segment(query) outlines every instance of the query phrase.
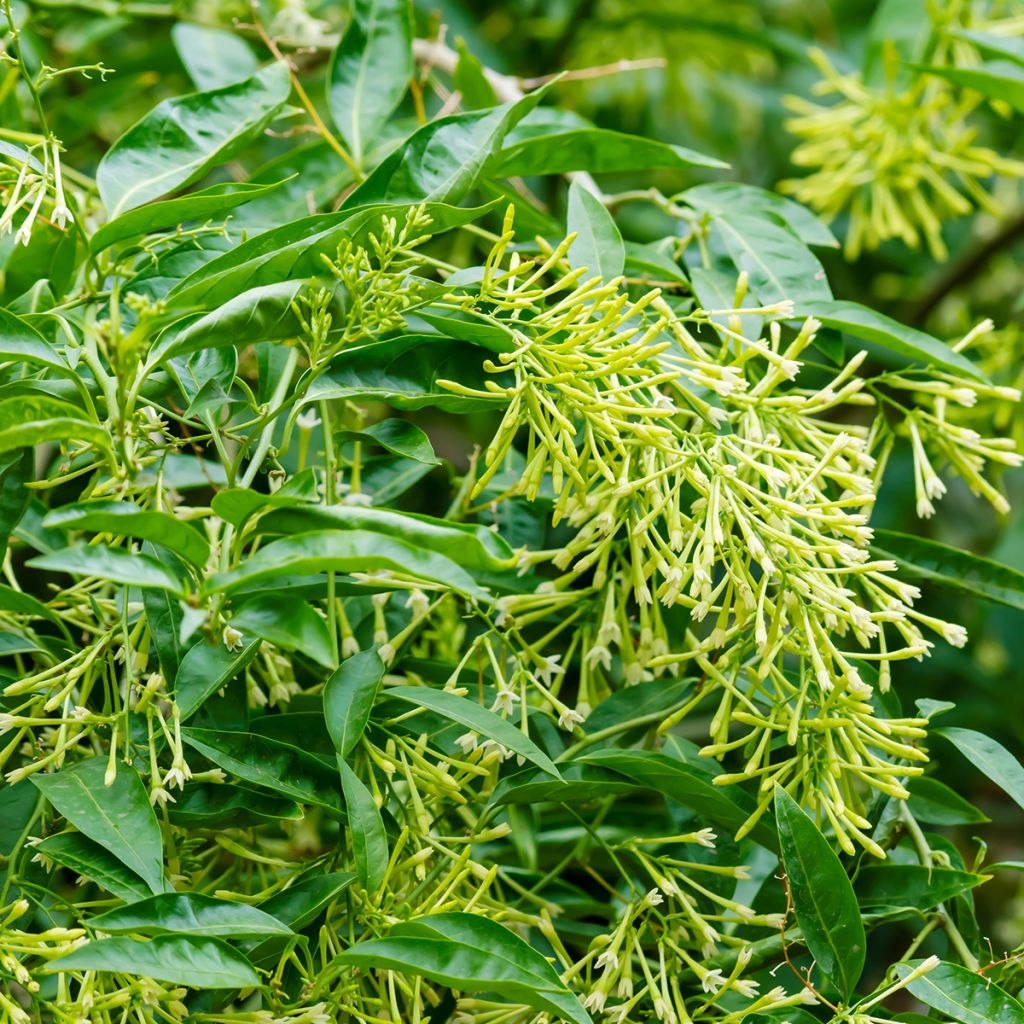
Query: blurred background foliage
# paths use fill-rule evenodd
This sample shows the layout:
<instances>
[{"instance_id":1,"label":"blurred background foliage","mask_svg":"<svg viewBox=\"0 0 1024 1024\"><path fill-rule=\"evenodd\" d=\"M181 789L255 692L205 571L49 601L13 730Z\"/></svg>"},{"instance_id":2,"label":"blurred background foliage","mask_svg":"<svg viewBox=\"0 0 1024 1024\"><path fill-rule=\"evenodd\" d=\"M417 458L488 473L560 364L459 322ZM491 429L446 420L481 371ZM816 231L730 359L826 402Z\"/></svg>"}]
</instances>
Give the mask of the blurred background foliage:
<instances>
[{"instance_id":1,"label":"blurred background foliage","mask_svg":"<svg viewBox=\"0 0 1024 1024\"><path fill-rule=\"evenodd\" d=\"M870 63L883 16L895 33L913 41L927 23L956 31L993 26L1010 41L1024 34L1024 4L1011 2L812 0L415 0L421 32L444 30L485 65L529 84L565 68L580 72L555 85L558 102L599 125L688 146L730 162L730 169L603 176L606 193L656 187L668 195L701 181L734 180L771 189L810 172L793 161L803 140L788 129L796 102L830 102L815 92L823 74L809 54L815 46L835 71L845 75ZM235 58L229 47L218 53L196 52L180 25L194 22L238 31L259 50L253 10L245 0L194 0L190 3L102 0L16 2L11 6L38 64L56 60L63 66L101 64L114 71L101 91L75 74L54 78L43 91L53 130L67 147L67 164L88 175L105 149L162 96L178 95ZM945 253L895 237L850 256L841 249L819 250L837 298L851 298L950 341L981 320L991 318L997 328L974 350L997 383L1024 385L1024 197L1018 173L998 173L981 177L992 202L969 201L970 213L939 218ZM918 697L957 703L959 724L991 735L1017 753L1024 748L1024 621L1020 612L925 587L924 610L968 626L972 640L964 651L940 644L931 658L904 670L899 689L906 708ZM898 448L872 525L930 536L1024 570L1024 471L1010 471L1004 480L1013 508L1004 518L954 479L940 516L926 522L916 519L911 451ZM265 143L266 181L300 172L302 185L248 205L235 228L250 231L280 215L330 203L345 189L344 171L319 142L285 132ZM990 831L992 860L1024 860L1024 821L1018 808L946 745L937 770L960 794L968 794L1000 827ZM310 46L297 57L322 70L326 62L323 34L340 21L337 0L268 0L257 17L272 37ZM63 263L72 271L67 234L44 227L24 249L9 235L0 237L4 303L25 293L35 280L59 278ZM975 95L959 110L972 142L1007 160L1024 160L1020 117ZM1005 872L978 894L980 919L996 922L991 939L997 949L1017 944L1024 929L1024 873ZM623 206L618 221L628 239L651 242L680 227L644 203ZM1002 408L966 410L994 432L1024 440L1024 412ZM16 70L0 72L0 123L14 129L22 115L14 94ZM564 211L564 190L550 179L539 196L557 215ZM971 827L947 830L969 863L976 849ZM851 227L848 207L830 224L838 240L848 239ZM476 438L452 438L445 454L457 458ZM919 80L889 82L898 96ZM953 63L973 60L968 48L949 57ZM414 104L408 100L401 116L415 119ZM875 166L882 154L867 152L867 166ZM462 417L459 429L472 429L472 417Z\"/></svg>"}]
</instances>

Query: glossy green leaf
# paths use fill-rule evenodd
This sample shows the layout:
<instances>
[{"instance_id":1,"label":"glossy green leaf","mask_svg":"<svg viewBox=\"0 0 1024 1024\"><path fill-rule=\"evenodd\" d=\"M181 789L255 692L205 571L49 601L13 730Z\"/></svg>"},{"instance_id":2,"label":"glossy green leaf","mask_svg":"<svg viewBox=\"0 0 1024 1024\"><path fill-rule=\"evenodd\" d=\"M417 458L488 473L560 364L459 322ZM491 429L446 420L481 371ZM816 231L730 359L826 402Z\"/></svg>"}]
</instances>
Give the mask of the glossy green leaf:
<instances>
[{"instance_id":1,"label":"glossy green leaf","mask_svg":"<svg viewBox=\"0 0 1024 1024\"><path fill-rule=\"evenodd\" d=\"M416 686L387 687L386 696L431 710L507 748L554 776L560 777L558 769L548 756L526 735L514 725L494 712L473 701L448 691Z\"/></svg>"},{"instance_id":2,"label":"glossy green leaf","mask_svg":"<svg viewBox=\"0 0 1024 1024\"><path fill-rule=\"evenodd\" d=\"M207 828L248 827L255 824L284 820L296 821L302 819L302 809L292 800L275 798L262 794L255 800L252 791L225 783L205 783L192 781L167 809L171 822L183 828Z\"/></svg>"},{"instance_id":3,"label":"glossy green leaf","mask_svg":"<svg viewBox=\"0 0 1024 1024\"><path fill-rule=\"evenodd\" d=\"M39 445L48 442L66 443L71 439L81 444L91 445L103 451L110 447L110 436L105 428L87 419L81 409L67 402L41 395L32 394L0 400L0 452Z\"/></svg>"},{"instance_id":4,"label":"glossy green leaf","mask_svg":"<svg viewBox=\"0 0 1024 1024\"><path fill-rule=\"evenodd\" d=\"M805 303L817 300L831 300L831 291L821 264L805 243L772 214L727 208L711 215L713 228L720 236L737 270L747 272L751 291L761 304L769 304L788 299L796 302L801 311Z\"/></svg>"},{"instance_id":5,"label":"glossy green leaf","mask_svg":"<svg viewBox=\"0 0 1024 1024\"><path fill-rule=\"evenodd\" d=\"M771 215L779 219L804 243L812 246L837 247L838 243L829 228L805 206L763 188L737 182L714 182L695 186L682 193L682 198L696 209L719 215L727 216L732 212L749 212L756 215Z\"/></svg>"},{"instance_id":6,"label":"glossy green leaf","mask_svg":"<svg viewBox=\"0 0 1024 1024\"><path fill-rule=\"evenodd\" d=\"M344 202L347 208L376 203L405 200L459 203L488 172L495 162L495 156L507 132L537 105L544 92L543 88L528 94L521 99L495 108L452 115L432 121L417 130L406 143L384 160Z\"/></svg>"},{"instance_id":7,"label":"glossy green leaf","mask_svg":"<svg viewBox=\"0 0 1024 1024\"><path fill-rule=\"evenodd\" d=\"M276 62L244 81L205 92L164 100L119 138L101 159L97 173L97 183L103 203L112 219L151 200L190 183L218 164L224 163L261 132L286 103L292 87L286 65Z\"/></svg>"},{"instance_id":8,"label":"glossy green leaf","mask_svg":"<svg viewBox=\"0 0 1024 1024\"><path fill-rule=\"evenodd\" d=\"M254 733L230 732L188 727L182 729L182 737L187 744L234 777L265 788L302 804L320 806L339 813L342 808L336 772L321 759L298 748Z\"/></svg>"},{"instance_id":9,"label":"glossy green leaf","mask_svg":"<svg viewBox=\"0 0 1024 1024\"><path fill-rule=\"evenodd\" d=\"M618 772L595 765L579 762L560 765L561 778L554 778L550 773L538 770L517 773L501 780L493 793L492 802L496 805L534 804L544 802L564 803L575 807L607 798L633 793L642 788L642 784Z\"/></svg>"},{"instance_id":10,"label":"glossy green leaf","mask_svg":"<svg viewBox=\"0 0 1024 1024\"><path fill-rule=\"evenodd\" d=\"M199 709L205 701L238 675L253 659L259 651L260 643L259 639L251 639L238 651L231 651L221 642L208 642L204 640L192 646L182 659L174 679L175 698L181 720L185 721Z\"/></svg>"},{"instance_id":11,"label":"glossy green leaf","mask_svg":"<svg viewBox=\"0 0 1024 1024\"><path fill-rule=\"evenodd\" d=\"M29 447L12 449L5 452L0 452L0 558L5 557L11 535L18 526L30 504L31 493L25 484L35 479L35 458L33 449Z\"/></svg>"},{"instance_id":12,"label":"glossy green leaf","mask_svg":"<svg viewBox=\"0 0 1024 1024\"><path fill-rule=\"evenodd\" d=\"M163 678L174 680L181 660L187 652L187 646L182 640L182 631L184 612L181 601L174 595L164 589L144 588L141 596L151 640L151 646L157 657ZM174 558L166 553L161 554L147 544L143 547L150 549L147 554L166 564Z\"/></svg>"},{"instance_id":13,"label":"glossy green leaf","mask_svg":"<svg viewBox=\"0 0 1024 1024\"><path fill-rule=\"evenodd\" d=\"M250 988L259 984L259 977L247 959L222 940L209 937L178 935L161 935L146 942L121 936L92 941L63 956L49 962L46 969L50 971L103 971L146 977L176 985L202 989L233 988Z\"/></svg>"},{"instance_id":14,"label":"glossy green leaf","mask_svg":"<svg viewBox=\"0 0 1024 1024\"><path fill-rule=\"evenodd\" d=\"M548 110L544 109L508 136L492 174L503 177L561 174L579 170L595 173L651 170L657 168L686 170L696 167L722 168L728 165L713 157L682 147L647 138L586 125L551 122Z\"/></svg>"},{"instance_id":15,"label":"glossy green leaf","mask_svg":"<svg viewBox=\"0 0 1024 1024\"><path fill-rule=\"evenodd\" d=\"M86 759L52 774L35 773L29 777L53 808L84 835L111 853L146 882L154 894L164 891L162 836L144 785L134 767L118 762L116 776L110 786L105 785L104 778L107 768L107 757L97 756Z\"/></svg>"},{"instance_id":16,"label":"glossy green leaf","mask_svg":"<svg viewBox=\"0 0 1024 1024\"><path fill-rule=\"evenodd\" d=\"M356 875L346 872L334 872L314 876L300 880L288 888L277 893L260 904L260 909L295 931L304 928L314 920L335 900L356 881Z\"/></svg>"},{"instance_id":17,"label":"glossy green leaf","mask_svg":"<svg viewBox=\"0 0 1024 1024\"><path fill-rule=\"evenodd\" d=\"M105 848L79 831L66 831L46 837L34 847L36 852L83 877L92 881L121 900L132 902L147 897L151 892L150 888L141 877Z\"/></svg>"},{"instance_id":18,"label":"glossy green leaf","mask_svg":"<svg viewBox=\"0 0 1024 1024\"><path fill-rule=\"evenodd\" d=\"M589 276L599 276L606 282L619 277L624 270L625 254L622 237L614 220L602 203L592 192L574 181L569 187L567 218L568 233L577 235L567 254L570 266L574 269L586 268Z\"/></svg>"},{"instance_id":19,"label":"glossy green leaf","mask_svg":"<svg viewBox=\"0 0 1024 1024\"><path fill-rule=\"evenodd\" d=\"M409 0L354 0L350 21L331 58L327 81L327 101L332 117L357 164L361 165L367 149L374 143L404 95L413 72L412 44L413 30Z\"/></svg>"},{"instance_id":20,"label":"glossy green leaf","mask_svg":"<svg viewBox=\"0 0 1024 1024\"><path fill-rule=\"evenodd\" d=\"M460 566L445 556L391 536L360 529L345 530L318 530L287 537L271 542L233 569L214 575L207 585L207 593L230 592L246 585L288 574L295 575L329 572L345 573L390 570L431 582L442 584L463 595L485 599L487 595Z\"/></svg>"},{"instance_id":21,"label":"glossy green leaf","mask_svg":"<svg viewBox=\"0 0 1024 1024\"><path fill-rule=\"evenodd\" d=\"M929 972L909 983L908 990L925 1004L964 1024L1024 1024L1024 1006L992 980L958 965L943 962ZM895 966L899 978L906 978L914 967L920 966L921 960Z\"/></svg>"},{"instance_id":22,"label":"glossy green leaf","mask_svg":"<svg viewBox=\"0 0 1024 1024\"><path fill-rule=\"evenodd\" d=\"M969 67L943 66L917 66L920 71L943 78L957 85L980 93L989 99L1005 102L1019 113L1024 113L1024 66L1014 60L993 60Z\"/></svg>"},{"instance_id":23,"label":"glossy green leaf","mask_svg":"<svg viewBox=\"0 0 1024 1024\"><path fill-rule=\"evenodd\" d=\"M813 316L827 327L834 328L852 336L875 344L884 352L896 357L900 365L912 364L935 367L957 375L984 381L984 375L964 356L928 334L900 323L859 303L845 300L822 300L809 297L798 299L796 310L800 316Z\"/></svg>"},{"instance_id":24,"label":"glossy green leaf","mask_svg":"<svg viewBox=\"0 0 1024 1024\"><path fill-rule=\"evenodd\" d=\"M209 558L209 544L204 535L193 526L167 513L143 508L129 501L100 500L64 506L49 513L44 521L44 526L69 530L82 530L147 540L167 548L197 567L203 566Z\"/></svg>"},{"instance_id":25,"label":"glossy green leaf","mask_svg":"<svg viewBox=\"0 0 1024 1024\"><path fill-rule=\"evenodd\" d=\"M911 777L906 783L906 788L910 793L908 807L916 820L927 823L946 826L984 823L990 820L984 813L945 784L936 779L927 776Z\"/></svg>"},{"instance_id":26,"label":"glossy green leaf","mask_svg":"<svg viewBox=\"0 0 1024 1024\"><path fill-rule=\"evenodd\" d=\"M217 89L249 78L257 71L258 62L250 47L239 35L225 30L178 20L172 27L171 35L177 53L196 87L201 90Z\"/></svg>"},{"instance_id":27,"label":"glossy green leaf","mask_svg":"<svg viewBox=\"0 0 1024 1024\"><path fill-rule=\"evenodd\" d=\"M389 452L429 465L440 465L439 461L435 454L429 438L421 429L414 424L400 419L386 419L360 430L345 430L340 432L338 436L345 440L357 440L382 447Z\"/></svg>"},{"instance_id":28,"label":"glossy green leaf","mask_svg":"<svg viewBox=\"0 0 1024 1024\"><path fill-rule=\"evenodd\" d=\"M260 909L241 903L236 903L196 893L177 892L155 895L89 919L88 925L95 930L111 934L124 933L148 936L172 933L215 936L229 939L252 938L292 934L291 929Z\"/></svg>"},{"instance_id":29,"label":"glossy green leaf","mask_svg":"<svg viewBox=\"0 0 1024 1024\"><path fill-rule=\"evenodd\" d=\"M73 575L100 579L141 588L152 587L163 589L180 596L184 595L183 584L176 576L154 557L132 552L124 548L112 548L101 545L78 544L71 547L32 559L28 564L34 568L67 573Z\"/></svg>"},{"instance_id":30,"label":"glossy green leaf","mask_svg":"<svg viewBox=\"0 0 1024 1024\"><path fill-rule=\"evenodd\" d=\"M574 1024L591 1024L590 1017L547 960L515 934L494 921L474 914L451 913L430 915L394 926L386 938L359 942L337 957L338 963L374 969L390 969L422 976L465 992L484 991L549 1012Z\"/></svg>"},{"instance_id":31,"label":"glossy green leaf","mask_svg":"<svg viewBox=\"0 0 1024 1024\"><path fill-rule=\"evenodd\" d=\"M950 868L928 867L920 865L892 863L862 866L858 873L855 888L859 904L864 907L913 907L919 910L928 910L987 881L990 877Z\"/></svg>"},{"instance_id":32,"label":"glossy green leaf","mask_svg":"<svg viewBox=\"0 0 1024 1024\"><path fill-rule=\"evenodd\" d=\"M864 968L866 948L865 932L854 891L846 872L831 846L808 816L780 786L775 789L775 811L783 866L787 877L795 915L807 946L820 969L847 1001L851 996Z\"/></svg>"},{"instance_id":33,"label":"glossy green leaf","mask_svg":"<svg viewBox=\"0 0 1024 1024\"><path fill-rule=\"evenodd\" d=\"M944 587L1019 609L1024 609L1024 573L987 558L925 538L886 530L877 530L871 547L879 556L896 559L901 575L938 584Z\"/></svg>"},{"instance_id":34,"label":"glossy green leaf","mask_svg":"<svg viewBox=\"0 0 1024 1024\"><path fill-rule=\"evenodd\" d=\"M246 602L232 616L231 625L247 635L257 636L285 650L301 652L318 664L328 668L335 667L336 659L332 652L330 636L326 622L311 605L303 601L282 602L276 595L268 594Z\"/></svg>"},{"instance_id":35,"label":"glossy green leaf","mask_svg":"<svg viewBox=\"0 0 1024 1024\"><path fill-rule=\"evenodd\" d=\"M0 362L24 363L45 368L67 377L75 378L75 374L64 356L55 348L30 324L10 311L0 307Z\"/></svg>"},{"instance_id":36,"label":"glossy green leaf","mask_svg":"<svg viewBox=\"0 0 1024 1024\"><path fill-rule=\"evenodd\" d=\"M323 695L324 718L338 755L343 758L347 757L358 743L370 718L384 672L385 667L376 650L368 649L345 659L325 684Z\"/></svg>"},{"instance_id":37,"label":"glossy green leaf","mask_svg":"<svg viewBox=\"0 0 1024 1024\"><path fill-rule=\"evenodd\" d=\"M301 327L292 307L306 283L302 281L282 281L251 289L235 296L213 311L171 329L164 335L150 359L151 366L185 354L220 346L240 346L256 341L271 341L295 336Z\"/></svg>"},{"instance_id":38,"label":"glossy green leaf","mask_svg":"<svg viewBox=\"0 0 1024 1024\"><path fill-rule=\"evenodd\" d=\"M227 182L215 184L203 190L130 210L100 228L90 239L90 249L93 255L103 251L116 243L173 228L190 221L205 221L217 219L239 206L272 192L280 186L281 182L265 184ZM175 28L182 28L185 23L178 23Z\"/></svg>"},{"instance_id":39,"label":"glossy green leaf","mask_svg":"<svg viewBox=\"0 0 1024 1024\"><path fill-rule=\"evenodd\" d=\"M729 790L714 784L715 770L706 762L698 766L653 751L601 749L579 755L579 760L613 770L695 811L710 822L731 832L737 832L757 806L747 795L737 790ZM778 847L771 830L762 820L751 831L751 838L773 849Z\"/></svg>"},{"instance_id":40,"label":"glossy green leaf","mask_svg":"<svg viewBox=\"0 0 1024 1024\"><path fill-rule=\"evenodd\" d=\"M499 536L484 526L455 523L429 516L350 505L323 506L299 505L274 509L260 520L259 530L272 533L298 533L316 529L363 530L383 534L445 556L469 570L498 573L511 570L515 565L515 557L509 545Z\"/></svg>"},{"instance_id":41,"label":"glossy green leaf","mask_svg":"<svg viewBox=\"0 0 1024 1024\"><path fill-rule=\"evenodd\" d=\"M935 734L940 735L951 742L972 765L982 772L1012 798L1020 807L1024 808L1024 768L1015 755L995 740L977 731L961 728L947 727L934 730Z\"/></svg>"},{"instance_id":42,"label":"glossy green leaf","mask_svg":"<svg viewBox=\"0 0 1024 1024\"><path fill-rule=\"evenodd\" d=\"M376 892L384 881L389 857L388 841L382 817L370 791L361 781L344 759L339 754L337 761L345 803L357 874L361 885L371 894Z\"/></svg>"}]
</instances>

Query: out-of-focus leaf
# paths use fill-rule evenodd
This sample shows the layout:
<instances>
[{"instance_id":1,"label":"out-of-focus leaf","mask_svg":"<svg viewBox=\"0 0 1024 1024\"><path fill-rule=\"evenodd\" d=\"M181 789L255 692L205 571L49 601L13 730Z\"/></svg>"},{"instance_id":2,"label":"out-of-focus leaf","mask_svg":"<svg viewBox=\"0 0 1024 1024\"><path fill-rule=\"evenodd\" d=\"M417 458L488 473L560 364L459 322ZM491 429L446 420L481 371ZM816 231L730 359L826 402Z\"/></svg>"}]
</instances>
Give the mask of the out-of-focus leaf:
<instances>
[{"instance_id":1,"label":"out-of-focus leaf","mask_svg":"<svg viewBox=\"0 0 1024 1024\"><path fill-rule=\"evenodd\" d=\"M179 20L172 26L171 35L177 52L195 86L201 90L218 89L249 78L257 72L258 60L244 39L234 33L220 29Z\"/></svg>"},{"instance_id":2,"label":"out-of-focus leaf","mask_svg":"<svg viewBox=\"0 0 1024 1024\"><path fill-rule=\"evenodd\" d=\"M1014 60L993 60L969 67L919 65L917 69L923 72L941 77L961 87L977 91L990 99L1005 102L1019 113L1024 113L1024 66Z\"/></svg>"},{"instance_id":3,"label":"out-of-focus leaf","mask_svg":"<svg viewBox=\"0 0 1024 1024\"><path fill-rule=\"evenodd\" d=\"M846 872L830 845L807 815L781 787L775 787L775 811L783 864L792 898L795 915L807 946L818 966L848 1001L864 968L866 949L865 931L854 891Z\"/></svg>"},{"instance_id":4,"label":"out-of-focus leaf","mask_svg":"<svg viewBox=\"0 0 1024 1024\"><path fill-rule=\"evenodd\" d=\"M863 866L858 873L855 888L859 904L864 907L913 907L919 910L927 910L983 883L991 877L948 868L926 867L921 865L886 863L888 864Z\"/></svg>"},{"instance_id":5,"label":"out-of-focus leaf","mask_svg":"<svg viewBox=\"0 0 1024 1024\"><path fill-rule=\"evenodd\" d=\"M906 787L910 794L908 807L916 820L931 824L947 826L983 823L990 820L984 813L945 784L934 778L920 776L907 780Z\"/></svg>"},{"instance_id":6,"label":"out-of-focus leaf","mask_svg":"<svg viewBox=\"0 0 1024 1024\"><path fill-rule=\"evenodd\" d=\"M404 95L413 72L412 44L413 30L408 0L354 0L351 19L332 56L327 78L327 102L333 118L357 165L362 165L364 154L378 136Z\"/></svg>"},{"instance_id":7,"label":"out-of-focus leaf","mask_svg":"<svg viewBox=\"0 0 1024 1024\"><path fill-rule=\"evenodd\" d=\"M982 51L998 57L1007 59L1018 64L1024 65L1024 40L1020 36L1000 35L990 32L963 29L954 31L950 34L972 43Z\"/></svg>"}]
</instances>

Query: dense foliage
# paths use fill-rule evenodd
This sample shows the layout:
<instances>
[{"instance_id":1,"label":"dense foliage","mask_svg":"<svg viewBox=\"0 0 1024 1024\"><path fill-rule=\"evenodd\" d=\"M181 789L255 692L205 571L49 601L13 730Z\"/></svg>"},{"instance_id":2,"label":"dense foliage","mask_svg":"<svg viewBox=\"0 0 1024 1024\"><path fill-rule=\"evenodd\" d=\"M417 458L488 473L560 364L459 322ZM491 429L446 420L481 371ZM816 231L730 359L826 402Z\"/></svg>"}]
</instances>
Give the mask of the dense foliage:
<instances>
[{"instance_id":1,"label":"dense foliage","mask_svg":"<svg viewBox=\"0 0 1024 1024\"><path fill-rule=\"evenodd\" d=\"M869 19L860 6L725 3L713 15L679 2L484 4L472 13L397 0L257 5L0 1L0 544L0 1020L18 1023L432 1024L1024 1022L1015 804L1024 809L1018 658L1024 575L1008 495L1020 489L1018 270L1024 11L1014 4L883 0Z\"/></svg>"}]
</instances>

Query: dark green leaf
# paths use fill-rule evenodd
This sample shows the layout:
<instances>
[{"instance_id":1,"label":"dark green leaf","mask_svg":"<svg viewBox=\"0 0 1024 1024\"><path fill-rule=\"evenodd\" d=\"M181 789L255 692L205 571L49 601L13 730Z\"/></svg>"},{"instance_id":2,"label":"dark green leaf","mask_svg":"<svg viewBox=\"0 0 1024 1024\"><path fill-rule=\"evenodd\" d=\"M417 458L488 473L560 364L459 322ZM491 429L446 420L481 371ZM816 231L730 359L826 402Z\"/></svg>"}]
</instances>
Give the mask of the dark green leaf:
<instances>
[{"instance_id":1,"label":"dark green leaf","mask_svg":"<svg viewBox=\"0 0 1024 1024\"><path fill-rule=\"evenodd\" d=\"M299 651L325 668L334 668L336 659L332 652L330 635L325 621L309 603L302 601L283 602L274 593L248 600L232 617L231 625L246 634L259 637L289 651Z\"/></svg>"},{"instance_id":2,"label":"dark green leaf","mask_svg":"<svg viewBox=\"0 0 1024 1024\"><path fill-rule=\"evenodd\" d=\"M386 695L434 711L474 732L478 733L514 752L556 777L560 777L558 769L548 756L526 735L514 725L497 714L475 702L446 690L438 690L427 687L399 686L387 688Z\"/></svg>"},{"instance_id":3,"label":"dark green leaf","mask_svg":"<svg viewBox=\"0 0 1024 1024\"><path fill-rule=\"evenodd\" d=\"M64 506L48 514L43 526L68 530L82 530L147 540L171 550L196 567L202 567L209 558L209 543L199 530L167 513L141 508L130 501L100 500Z\"/></svg>"},{"instance_id":4,"label":"dark green leaf","mask_svg":"<svg viewBox=\"0 0 1024 1024\"><path fill-rule=\"evenodd\" d=\"M343 758L348 756L358 743L369 720L385 669L384 665L375 649L369 649L347 658L330 677L324 687L323 696L324 717L338 755Z\"/></svg>"},{"instance_id":5,"label":"dark green leaf","mask_svg":"<svg viewBox=\"0 0 1024 1024\"><path fill-rule=\"evenodd\" d=\"M343 430L338 435L345 440L358 440L381 446L389 452L429 465L440 465L429 438L419 427L407 421L399 419L387 419L371 425L361 430Z\"/></svg>"},{"instance_id":6,"label":"dark green leaf","mask_svg":"<svg viewBox=\"0 0 1024 1024\"><path fill-rule=\"evenodd\" d=\"M919 910L928 910L987 881L988 877L954 869L907 864L887 863L862 867L858 873L855 888L858 901L863 907L913 907Z\"/></svg>"},{"instance_id":7,"label":"dark green leaf","mask_svg":"<svg viewBox=\"0 0 1024 1024\"><path fill-rule=\"evenodd\" d=\"M231 651L221 642L201 641L190 648L183 658L174 679L175 697L181 720L185 721L201 707L206 700L229 682L250 663L259 651L260 643L259 639L251 639L240 651Z\"/></svg>"},{"instance_id":8,"label":"dark green leaf","mask_svg":"<svg viewBox=\"0 0 1024 1024\"><path fill-rule=\"evenodd\" d=\"M775 787L775 810L782 860L793 902L794 912L807 946L818 966L837 988L845 1000L849 1000L864 968L866 947L865 933L853 888L845 870L830 845L811 820L781 787Z\"/></svg>"},{"instance_id":9,"label":"dark green leaf","mask_svg":"<svg viewBox=\"0 0 1024 1024\"><path fill-rule=\"evenodd\" d=\"M908 990L924 1003L964 1024L1024 1024L1024 1006L1001 988L991 979L957 965L943 962L929 972L909 983ZM905 979L922 961L913 961L895 966L898 976Z\"/></svg>"},{"instance_id":10,"label":"dark green leaf","mask_svg":"<svg viewBox=\"0 0 1024 1024\"><path fill-rule=\"evenodd\" d=\"M579 1024L591 1024L591 1019L574 995L567 989L550 963L515 934L494 921L473 914L452 913L429 915L394 926L386 938L356 943L337 958L340 963L374 969L391 969L423 976L462 991L484 991L552 1013L557 1017Z\"/></svg>"},{"instance_id":11,"label":"dark green leaf","mask_svg":"<svg viewBox=\"0 0 1024 1024\"><path fill-rule=\"evenodd\" d=\"M0 401L0 452L54 442L65 444L71 439L78 443L91 445L101 450L110 448L110 437L107 429L86 419L81 410L67 402L41 395L31 394Z\"/></svg>"},{"instance_id":12,"label":"dark green leaf","mask_svg":"<svg viewBox=\"0 0 1024 1024\"><path fill-rule=\"evenodd\" d=\"M195 180L211 168L232 158L240 149L261 132L287 101L292 85L284 63L274 63L243 82L163 101L119 138L101 159L97 173L97 186L111 219Z\"/></svg>"},{"instance_id":13,"label":"dark green leaf","mask_svg":"<svg viewBox=\"0 0 1024 1024\"><path fill-rule=\"evenodd\" d=\"M139 941L124 936L92 941L70 953L49 962L46 969L50 971L88 970L105 971L150 978L174 984L203 989L226 988L250 988L259 984L259 978L249 961L225 942L219 939L180 935L162 935L147 941Z\"/></svg>"},{"instance_id":14,"label":"dark green leaf","mask_svg":"<svg viewBox=\"0 0 1024 1024\"><path fill-rule=\"evenodd\" d=\"M81 876L91 880L121 900L132 902L147 897L152 892L145 882L109 851L79 831L67 831L47 837L35 846L35 851Z\"/></svg>"},{"instance_id":15,"label":"dark green leaf","mask_svg":"<svg viewBox=\"0 0 1024 1024\"><path fill-rule=\"evenodd\" d=\"M107 757L95 756L52 774L37 773L29 777L53 808L84 835L106 849L145 881L154 893L163 892L166 886L163 875L163 850L161 833L144 785L134 767L118 762L116 777L110 786L105 785L104 778L107 768Z\"/></svg>"},{"instance_id":16,"label":"dark green leaf","mask_svg":"<svg viewBox=\"0 0 1024 1024\"><path fill-rule=\"evenodd\" d=\"M991 820L977 808L943 783L934 778L921 776L911 778L905 783L910 795L907 805L916 820L927 823L946 826L983 823Z\"/></svg>"},{"instance_id":17,"label":"dark green leaf","mask_svg":"<svg viewBox=\"0 0 1024 1024\"><path fill-rule=\"evenodd\" d=\"M252 791L224 783L207 783L191 782L168 808L169 819L175 824L185 828L211 828L242 827L285 819L294 821L302 818L301 808L292 800L274 798L261 794L257 800Z\"/></svg>"},{"instance_id":18,"label":"dark green leaf","mask_svg":"<svg viewBox=\"0 0 1024 1024\"><path fill-rule=\"evenodd\" d=\"M0 560L5 556L11 534L17 527L29 505L32 492L24 485L34 479L35 461L33 448L29 447L0 452ZM6 597L8 608L12 598Z\"/></svg>"},{"instance_id":19,"label":"dark green leaf","mask_svg":"<svg viewBox=\"0 0 1024 1024\"><path fill-rule=\"evenodd\" d=\"M170 933L204 935L234 939L293 934L291 929L260 909L241 903L235 903L196 893L178 892L155 895L89 919L87 924L96 931L152 936Z\"/></svg>"},{"instance_id":20,"label":"dark green leaf","mask_svg":"<svg viewBox=\"0 0 1024 1024\"><path fill-rule=\"evenodd\" d=\"M332 56L328 72L327 99L330 111L357 165L362 165L364 155L378 136L404 95L413 72L412 46L413 30L408 0L355 0L350 21Z\"/></svg>"},{"instance_id":21,"label":"dark green leaf","mask_svg":"<svg viewBox=\"0 0 1024 1024\"><path fill-rule=\"evenodd\" d=\"M359 779L340 754L337 760L347 813L349 831L352 841L357 874L361 885L370 894L375 893L384 881L389 857L388 840L381 815L370 791Z\"/></svg>"},{"instance_id":22,"label":"dark green leaf","mask_svg":"<svg viewBox=\"0 0 1024 1024\"><path fill-rule=\"evenodd\" d=\"M879 556L895 559L899 565L901 575L929 581L948 588L1019 609L1024 609L1024 573L1005 565L972 553L921 537L885 530L877 530L871 547Z\"/></svg>"}]
</instances>

